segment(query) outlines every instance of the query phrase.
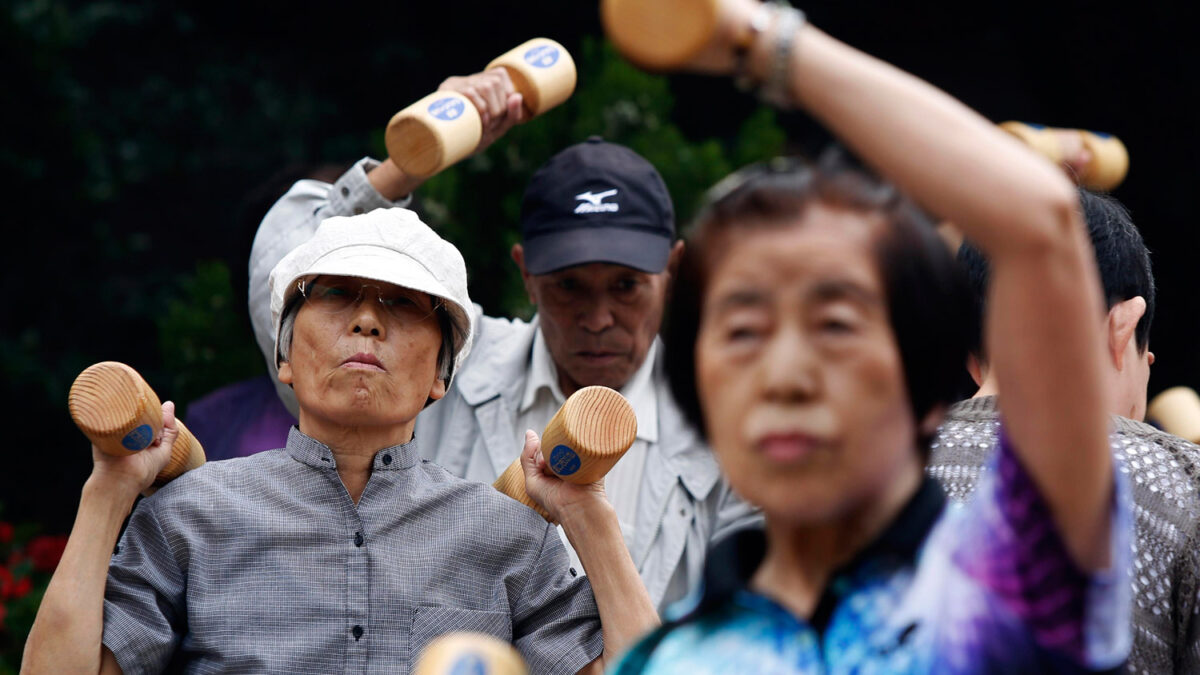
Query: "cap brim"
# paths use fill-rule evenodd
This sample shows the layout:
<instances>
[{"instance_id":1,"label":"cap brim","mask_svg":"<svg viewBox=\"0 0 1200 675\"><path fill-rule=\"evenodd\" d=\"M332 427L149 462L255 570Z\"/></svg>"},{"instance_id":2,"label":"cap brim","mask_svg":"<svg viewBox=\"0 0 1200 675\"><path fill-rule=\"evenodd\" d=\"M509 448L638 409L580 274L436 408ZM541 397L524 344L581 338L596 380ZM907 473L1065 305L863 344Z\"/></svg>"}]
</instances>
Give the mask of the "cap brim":
<instances>
[{"instance_id":1,"label":"cap brim","mask_svg":"<svg viewBox=\"0 0 1200 675\"><path fill-rule=\"evenodd\" d=\"M578 265L593 263L611 263L629 267L652 274L660 273L666 268L672 243L670 238L661 234L623 227L590 227L569 229L542 235L523 242L525 267L530 274L539 275Z\"/></svg>"},{"instance_id":2,"label":"cap brim","mask_svg":"<svg viewBox=\"0 0 1200 675\"><path fill-rule=\"evenodd\" d=\"M291 286L301 279L324 275L347 276L379 281L445 298L449 297L449 291L430 271L409 256L376 246L365 245L361 246L344 246L329 252L318 259L291 280Z\"/></svg>"},{"instance_id":3,"label":"cap brim","mask_svg":"<svg viewBox=\"0 0 1200 675\"><path fill-rule=\"evenodd\" d=\"M471 323L466 308L460 306L449 289L439 281L433 273L410 256L391 250L372 245L342 246L327 253L315 261L302 272L296 273L289 282L289 289L284 300L284 307L297 291L296 283L301 280L325 275L354 277L387 283L423 292L446 301L444 305L449 312L456 331L463 334L455 336L456 351L468 340ZM278 350L279 324L277 320L276 331L276 350Z\"/></svg>"}]
</instances>

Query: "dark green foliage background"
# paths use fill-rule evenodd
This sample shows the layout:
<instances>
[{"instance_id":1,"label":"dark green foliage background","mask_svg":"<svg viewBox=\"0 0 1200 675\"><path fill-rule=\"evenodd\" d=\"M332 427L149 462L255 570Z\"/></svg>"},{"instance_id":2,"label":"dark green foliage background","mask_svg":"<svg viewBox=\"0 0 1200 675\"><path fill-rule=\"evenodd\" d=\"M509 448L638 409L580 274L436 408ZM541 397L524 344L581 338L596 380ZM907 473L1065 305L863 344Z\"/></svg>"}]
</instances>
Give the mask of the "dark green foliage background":
<instances>
[{"instance_id":1,"label":"dark green foliage background","mask_svg":"<svg viewBox=\"0 0 1200 675\"><path fill-rule=\"evenodd\" d=\"M382 130L391 114L453 74L473 72L506 49L536 34L556 37L575 55L580 73L577 93L567 104L516 130L489 150L432 179L420 192L417 207L468 259L472 296L492 313L529 316L531 311L507 251L516 240L520 197L529 175L555 152L594 133L631 146L660 167L684 223L704 190L741 163L783 152L785 137L771 112L743 101L737 133L689 137L672 121L675 104L668 80L629 67L579 14L594 20L594 8L578 7L541 13L539 27L443 44L449 37L423 30L414 23L445 20L449 14L363 4L343 11L303 3L284 15L276 8L214 3L191 7L149 2L78 3L37 0L6 3L0 19L9 113L17 123L0 152L0 165L18 208L6 217L14 264L2 272L10 292L0 339L0 373L15 415L18 471L6 472L0 497L10 514L43 520L53 529L65 531L89 464L86 442L70 422L65 403L70 383L83 368L99 360L120 360L135 366L163 397L185 405L217 387L265 372L245 315L246 262L255 227L268 206L297 178L316 173L334 177L361 155L384 156Z\"/></svg>"},{"instance_id":2,"label":"dark green foliage background","mask_svg":"<svg viewBox=\"0 0 1200 675\"><path fill-rule=\"evenodd\" d=\"M595 133L632 146L662 170L684 223L703 190L738 165L784 150L813 152L827 137L801 114L774 115L721 80L647 75L620 61L601 38L595 2L286 3L0 0L0 70L3 84L0 168L4 189L0 372L8 443L0 491L9 518L39 520L50 532L68 529L89 464L86 442L70 422L65 403L71 381L85 366L100 360L117 359L138 367L160 394L184 404L221 385L264 372L245 317L245 266L254 225L293 178L318 170L338 172L363 155L383 156L382 131L391 114L431 90L448 75L472 72L529 36L545 35L562 41L580 64L579 90L569 103L511 134L492 149L435 178L420 193L418 208L465 252L474 296L492 313L529 314L509 256L525 179L551 153ZM1163 3L1139 7L1083 1L1007 3L1003 8L949 2L817 1L803 4L816 24L945 88L994 120L1017 119L1110 131L1124 138L1133 156L1131 176L1115 194L1128 204L1153 250L1163 295L1151 345L1159 355L1151 390L1177 384L1200 385L1200 356L1191 345L1197 308L1191 259L1197 246L1193 168L1199 146L1188 106L1200 77L1190 26L1196 25L1194 5Z\"/></svg>"}]
</instances>

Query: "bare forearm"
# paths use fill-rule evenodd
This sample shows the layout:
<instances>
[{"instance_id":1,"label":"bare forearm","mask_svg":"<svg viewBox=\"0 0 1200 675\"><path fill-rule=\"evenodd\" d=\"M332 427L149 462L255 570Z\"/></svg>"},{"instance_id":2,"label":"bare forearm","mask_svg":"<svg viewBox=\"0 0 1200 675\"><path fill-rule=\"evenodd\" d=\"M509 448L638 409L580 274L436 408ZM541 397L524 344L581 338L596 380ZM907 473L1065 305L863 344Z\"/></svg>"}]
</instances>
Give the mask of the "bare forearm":
<instances>
[{"instance_id":1,"label":"bare forearm","mask_svg":"<svg viewBox=\"0 0 1200 675\"><path fill-rule=\"evenodd\" d=\"M615 512L606 501L562 515L562 525L588 576L599 610L604 642L603 661L610 663L643 635L659 624L658 616L625 544Z\"/></svg>"},{"instance_id":2,"label":"bare forearm","mask_svg":"<svg viewBox=\"0 0 1200 675\"><path fill-rule=\"evenodd\" d=\"M1075 561L1088 570L1107 567L1113 471L1107 433L1110 386L1103 373L1100 321L1104 315L1099 299L1078 292L1100 288L1088 242L1082 240L1075 252L1044 252L992 270L987 341L1005 416L1005 426L1023 463L1048 503Z\"/></svg>"},{"instance_id":3,"label":"bare forearm","mask_svg":"<svg viewBox=\"0 0 1200 675\"><path fill-rule=\"evenodd\" d=\"M109 562L121 525L137 494L136 487L119 487L94 475L84 485L75 523L62 557L44 596L26 643L22 666L22 673L99 672L101 666L103 623L103 600Z\"/></svg>"}]
</instances>

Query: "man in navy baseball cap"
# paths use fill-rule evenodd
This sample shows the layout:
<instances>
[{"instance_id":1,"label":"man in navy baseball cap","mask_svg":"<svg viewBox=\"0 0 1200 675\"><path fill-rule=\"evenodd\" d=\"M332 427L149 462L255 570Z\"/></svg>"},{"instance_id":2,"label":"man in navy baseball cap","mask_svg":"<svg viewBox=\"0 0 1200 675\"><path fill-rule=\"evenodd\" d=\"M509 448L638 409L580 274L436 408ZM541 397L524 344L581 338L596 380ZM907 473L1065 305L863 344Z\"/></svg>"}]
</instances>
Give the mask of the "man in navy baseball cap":
<instances>
[{"instance_id":1,"label":"man in navy baseball cap","mask_svg":"<svg viewBox=\"0 0 1200 675\"><path fill-rule=\"evenodd\" d=\"M521 225L523 242L512 247L511 255L518 266L531 301L537 306L541 340L535 341L535 350L544 348L553 361L558 395L568 396L582 386L602 385L621 390L644 364L655 344L671 280L682 252L682 242L676 242L672 204L662 178L650 163L628 148L592 137L555 155L533 175L523 199Z\"/></svg>"},{"instance_id":2,"label":"man in navy baseball cap","mask_svg":"<svg viewBox=\"0 0 1200 675\"><path fill-rule=\"evenodd\" d=\"M675 237L673 207L663 179L650 163L628 148L591 137L585 142L570 147L556 155L534 174L524 196L521 220L525 272L538 275L586 263L607 263L624 266L652 274L663 272L667 268Z\"/></svg>"},{"instance_id":3,"label":"man in navy baseball cap","mask_svg":"<svg viewBox=\"0 0 1200 675\"><path fill-rule=\"evenodd\" d=\"M482 317L477 324L475 350L449 393L425 412L416 434L438 448L432 459L446 467L462 467L464 477L491 482L513 458L490 451L495 439L506 439L526 429L541 430L569 395L584 386L603 385L618 390L630 401L639 422L635 443L605 478L605 489L651 599L661 611L698 582L706 547L725 533L754 523L758 517L727 488L710 451L687 422L671 394L662 367L663 347L658 335L669 292L685 248L675 237L674 208L663 180L654 167L631 149L593 137L555 154L533 175L524 195L521 216L522 241L510 250L537 315L528 323Z\"/></svg>"}]
</instances>

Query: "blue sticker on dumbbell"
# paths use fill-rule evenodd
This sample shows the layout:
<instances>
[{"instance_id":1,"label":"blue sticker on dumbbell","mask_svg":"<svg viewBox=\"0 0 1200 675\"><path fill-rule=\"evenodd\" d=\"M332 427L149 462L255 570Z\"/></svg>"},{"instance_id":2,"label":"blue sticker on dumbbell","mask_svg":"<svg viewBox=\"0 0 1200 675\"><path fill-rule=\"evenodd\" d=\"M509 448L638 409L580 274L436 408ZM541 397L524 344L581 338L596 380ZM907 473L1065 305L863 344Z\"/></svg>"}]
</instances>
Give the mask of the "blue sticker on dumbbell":
<instances>
[{"instance_id":1,"label":"blue sticker on dumbbell","mask_svg":"<svg viewBox=\"0 0 1200 675\"><path fill-rule=\"evenodd\" d=\"M474 654L467 654L457 659L453 664L449 671L449 675L487 675L487 670L486 665L480 657Z\"/></svg>"},{"instance_id":2,"label":"blue sticker on dumbbell","mask_svg":"<svg viewBox=\"0 0 1200 675\"><path fill-rule=\"evenodd\" d=\"M542 68L547 68L553 66L559 58L559 49L552 45L543 44L533 47L526 51L523 57L526 62L535 67Z\"/></svg>"},{"instance_id":3,"label":"blue sticker on dumbbell","mask_svg":"<svg viewBox=\"0 0 1200 675\"><path fill-rule=\"evenodd\" d=\"M152 443L153 439L153 430L151 426L147 424L143 424L133 429L124 436L121 441L122 446L131 451L139 451L144 449Z\"/></svg>"},{"instance_id":4,"label":"blue sticker on dumbbell","mask_svg":"<svg viewBox=\"0 0 1200 675\"><path fill-rule=\"evenodd\" d=\"M552 450L550 458L550 467L553 472L560 476L567 476L573 474L579 470L581 466L581 462L578 456L570 447L560 444Z\"/></svg>"},{"instance_id":5,"label":"blue sticker on dumbbell","mask_svg":"<svg viewBox=\"0 0 1200 675\"><path fill-rule=\"evenodd\" d=\"M465 109L465 106L462 100L452 97L444 97L436 100L428 106L428 112L436 118L447 121L453 121L461 117Z\"/></svg>"}]
</instances>

